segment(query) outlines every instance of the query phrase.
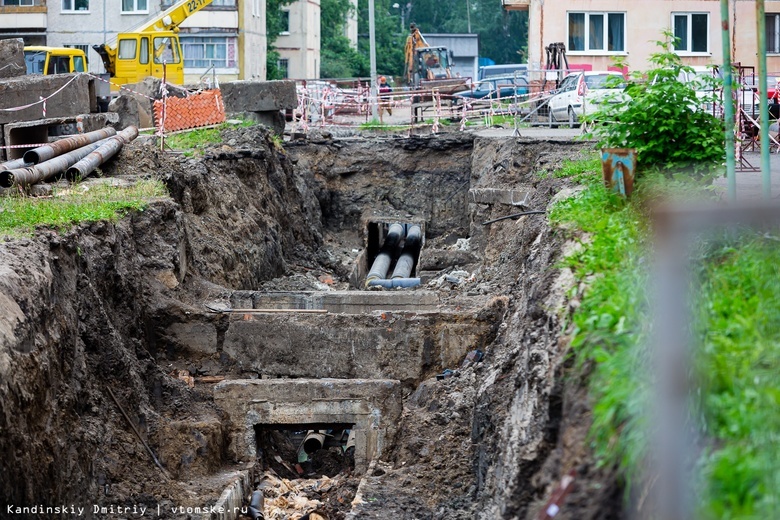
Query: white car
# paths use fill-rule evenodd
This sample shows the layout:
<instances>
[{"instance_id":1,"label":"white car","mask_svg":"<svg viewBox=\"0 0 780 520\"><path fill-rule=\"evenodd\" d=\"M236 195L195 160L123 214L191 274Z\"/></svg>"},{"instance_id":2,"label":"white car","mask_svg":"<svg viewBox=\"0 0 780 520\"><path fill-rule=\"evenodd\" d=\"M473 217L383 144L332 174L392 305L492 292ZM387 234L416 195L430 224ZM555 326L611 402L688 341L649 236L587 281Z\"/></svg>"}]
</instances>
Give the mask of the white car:
<instances>
[{"instance_id":1,"label":"white car","mask_svg":"<svg viewBox=\"0 0 780 520\"><path fill-rule=\"evenodd\" d=\"M560 86L553 94L548 103L549 111L549 121L552 126L556 126L560 123L565 122L571 127L576 127L583 116L591 114L606 100L612 98L616 103L624 99L623 90L625 86L623 75L619 72L603 71L585 71L571 74L565 77Z\"/></svg>"}]
</instances>

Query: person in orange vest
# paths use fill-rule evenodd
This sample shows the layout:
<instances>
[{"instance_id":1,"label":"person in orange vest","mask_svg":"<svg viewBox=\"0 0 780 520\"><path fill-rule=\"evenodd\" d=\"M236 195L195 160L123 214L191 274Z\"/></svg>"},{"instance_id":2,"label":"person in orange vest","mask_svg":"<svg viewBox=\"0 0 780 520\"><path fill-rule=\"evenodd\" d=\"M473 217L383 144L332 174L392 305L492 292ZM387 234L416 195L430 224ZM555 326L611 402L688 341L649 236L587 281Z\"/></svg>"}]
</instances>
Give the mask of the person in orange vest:
<instances>
[{"instance_id":1,"label":"person in orange vest","mask_svg":"<svg viewBox=\"0 0 780 520\"><path fill-rule=\"evenodd\" d=\"M379 113L380 123L383 123L383 112L386 110L391 117L392 115L391 103L390 96L392 89L388 84L386 76L380 76L379 81Z\"/></svg>"}]
</instances>

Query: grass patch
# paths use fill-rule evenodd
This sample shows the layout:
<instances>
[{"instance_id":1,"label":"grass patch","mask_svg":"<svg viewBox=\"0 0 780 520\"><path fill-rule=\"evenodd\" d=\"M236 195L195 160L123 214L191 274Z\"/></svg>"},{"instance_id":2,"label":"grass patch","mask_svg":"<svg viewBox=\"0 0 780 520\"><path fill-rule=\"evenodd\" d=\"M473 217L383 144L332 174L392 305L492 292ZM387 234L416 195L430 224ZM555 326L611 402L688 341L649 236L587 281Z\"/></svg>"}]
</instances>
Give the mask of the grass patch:
<instances>
[{"instance_id":1,"label":"grass patch","mask_svg":"<svg viewBox=\"0 0 780 520\"><path fill-rule=\"evenodd\" d=\"M241 119L239 124L226 122L212 128L199 128L170 135L165 137L165 144L174 150L183 151L185 156L202 155L206 147L222 142L222 133L225 129L238 127L243 128L253 126L257 124L252 121Z\"/></svg>"},{"instance_id":2,"label":"grass patch","mask_svg":"<svg viewBox=\"0 0 780 520\"><path fill-rule=\"evenodd\" d=\"M774 236L747 232L737 238L705 240L698 244L693 264L697 273L694 332L696 339L693 370L699 385L692 394L693 410L705 449L697 464L697 519L743 519L774 518L780 506L776 491L780 486L780 286L780 249ZM646 465L649 427L646 412L651 409L649 394L653 369L649 359L647 289L650 285L648 220L641 209L665 191L691 190L691 184L657 175L642 176L632 200L626 202L609 193L603 186L593 159L569 164L554 176L583 178L587 188L577 196L558 203L551 212L550 221L569 230L576 228L582 247L563 261L588 286L572 319L572 351L578 368L589 375L589 391L593 405L590 441L600 464L618 465L629 489ZM591 160L592 176L584 164Z\"/></svg>"},{"instance_id":3,"label":"grass patch","mask_svg":"<svg viewBox=\"0 0 780 520\"><path fill-rule=\"evenodd\" d=\"M407 130L407 126L391 125L382 123L376 120L373 120L360 124L359 128L362 130L374 130L391 132L398 131L402 131Z\"/></svg>"},{"instance_id":4,"label":"grass patch","mask_svg":"<svg viewBox=\"0 0 780 520\"><path fill-rule=\"evenodd\" d=\"M150 198L169 195L162 182L155 180L143 180L129 187L117 187L101 184L89 186L78 185L71 189L55 193L53 197L39 198L20 196L9 196L0 200L0 236L18 236L31 233L37 226L53 226L63 231L79 223L103 220L115 221L127 212L133 210L142 211L147 205Z\"/></svg>"}]
</instances>

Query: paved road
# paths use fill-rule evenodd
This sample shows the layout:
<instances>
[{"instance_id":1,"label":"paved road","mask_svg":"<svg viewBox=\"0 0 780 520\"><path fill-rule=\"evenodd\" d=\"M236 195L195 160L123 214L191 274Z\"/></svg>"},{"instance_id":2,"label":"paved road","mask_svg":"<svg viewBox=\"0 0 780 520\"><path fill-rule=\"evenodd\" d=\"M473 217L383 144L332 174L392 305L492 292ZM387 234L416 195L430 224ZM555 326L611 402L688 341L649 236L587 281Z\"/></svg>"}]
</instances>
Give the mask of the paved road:
<instances>
[{"instance_id":1,"label":"paved road","mask_svg":"<svg viewBox=\"0 0 780 520\"><path fill-rule=\"evenodd\" d=\"M752 172L736 171L737 189L737 200L745 200L756 199L762 197L762 176L761 172ZM772 198L780 198L780 155L773 153L770 157L771 187ZM745 152L745 158L752 166L760 168L760 152ZM720 178L715 181L715 185L722 188L725 192L727 188L727 182L725 178Z\"/></svg>"}]
</instances>

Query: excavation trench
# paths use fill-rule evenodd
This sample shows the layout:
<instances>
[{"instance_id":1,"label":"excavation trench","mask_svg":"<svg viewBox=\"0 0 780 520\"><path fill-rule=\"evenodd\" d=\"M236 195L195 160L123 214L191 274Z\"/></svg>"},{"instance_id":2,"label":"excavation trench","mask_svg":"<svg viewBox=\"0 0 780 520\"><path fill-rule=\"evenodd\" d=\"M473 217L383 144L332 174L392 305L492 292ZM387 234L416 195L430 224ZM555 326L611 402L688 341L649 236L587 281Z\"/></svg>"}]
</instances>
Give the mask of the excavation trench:
<instances>
[{"instance_id":1,"label":"excavation trench","mask_svg":"<svg viewBox=\"0 0 780 520\"><path fill-rule=\"evenodd\" d=\"M152 173L162 176L173 196L116 222L85 225L63 235L51 230L0 245L3 270L0 366L1 494L20 506L60 502L99 507L94 517L113 517L100 507L142 505L167 517L211 517L207 507L247 507L256 488L264 493L267 518L296 518L316 510L326 518L489 518L534 517L560 477L576 464L583 482L600 482L599 492L585 485L569 518L586 518L614 504L612 477L588 466L587 450L568 441L584 436L583 410L567 418L563 410L582 404L578 388L565 389L562 376L565 349L557 337L569 282L556 266L562 243L541 214L483 226L485 221L525 209L546 209L565 182L539 174L580 153L580 143L478 139L465 135L429 138L291 142L283 150L252 128L228 131L222 144L197 160L161 154L140 143L127 147L105 174L127 180Z\"/></svg>"}]
</instances>

